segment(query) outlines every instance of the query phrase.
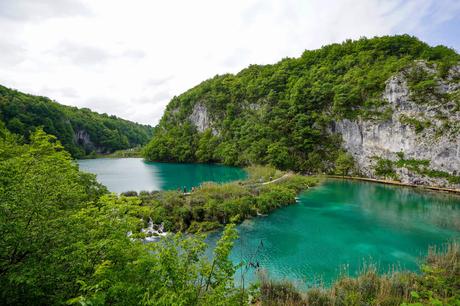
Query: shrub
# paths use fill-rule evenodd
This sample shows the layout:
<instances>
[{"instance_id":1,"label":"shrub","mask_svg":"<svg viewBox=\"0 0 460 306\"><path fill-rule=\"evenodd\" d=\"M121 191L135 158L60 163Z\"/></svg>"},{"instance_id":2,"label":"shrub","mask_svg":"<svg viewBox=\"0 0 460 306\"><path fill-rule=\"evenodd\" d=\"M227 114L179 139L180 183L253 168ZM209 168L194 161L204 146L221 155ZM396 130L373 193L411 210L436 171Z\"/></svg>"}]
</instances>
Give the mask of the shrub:
<instances>
[{"instance_id":1,"label":"shrub","mask_svg":"<svg viewBox=\"0 0 460 306\"><path fill-rule=\"evenodd\" d=\"M138 196L138 193L135 191L125 191L127 192L122 192L121 195L124 196L129 197L133 197Z\"/></svg>"},{"instance_id":2,"label":"shrub","mask_svg":"<svg viewBox=\"0 0 460 306\"><path fill-rule=\"evenodd\" d=\"M387 159L378 159L374 169L376 175L386 178L396 179L397 175L394 169L394 166L392 161Z\"/></svg>"}]
</instances>

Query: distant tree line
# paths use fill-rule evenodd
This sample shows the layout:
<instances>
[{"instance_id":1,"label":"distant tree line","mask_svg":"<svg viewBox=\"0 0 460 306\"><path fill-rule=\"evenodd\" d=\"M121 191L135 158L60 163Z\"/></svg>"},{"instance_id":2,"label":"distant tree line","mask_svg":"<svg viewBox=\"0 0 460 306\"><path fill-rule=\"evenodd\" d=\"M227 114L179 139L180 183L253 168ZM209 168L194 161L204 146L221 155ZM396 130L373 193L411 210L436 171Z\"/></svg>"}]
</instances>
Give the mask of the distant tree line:
<instances>
[{"instance_id":1,"label":"distant tree line","mask_svg":"<svg viewBox=\"0 0 460 306\"><path fill-rule=\"evenodd\" d=\"M147 125L142 125L105 114L100 114L85 108L80 109L75 107L65 106L44 97L31 95L0 86L0 121L4 122L8 130L16 134L21 135L28 139L32 132L41 126L46 133L55 135L67 151L75 158L84 157L96 153L110 153L114 151L144 145L151 138L153 129ZM81 137L76 137L79 132Z\"/></svg>"}]
</instances>

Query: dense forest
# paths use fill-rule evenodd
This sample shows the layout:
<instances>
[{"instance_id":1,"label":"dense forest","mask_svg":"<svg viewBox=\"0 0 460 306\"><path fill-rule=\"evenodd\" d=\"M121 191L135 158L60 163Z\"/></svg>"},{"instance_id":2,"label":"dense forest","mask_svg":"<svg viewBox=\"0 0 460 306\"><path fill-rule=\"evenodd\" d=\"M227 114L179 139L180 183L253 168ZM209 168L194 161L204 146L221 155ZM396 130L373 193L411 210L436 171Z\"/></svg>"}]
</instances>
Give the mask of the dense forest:
<instances>
[{"instance_id":1,"label":"dense forest","mask_svg":"<svg viewBox=\"0 0 460 306\"><path fill-rule=\"evenodd\" d=\"M105 114L100 114L85 108L80 109L75 107L65 106L46 98L27 94L0 86L0 121L4 122L8 130L22 136L26 139L40 126L45 132L56 136L65 148L73 157L78 158L99 153L110 153L114 151L144 145L152 137L152 127L143 125Z\"/></svg>"},{"instance_id":2,"label":"dense forest","mask_svg":"<svg viewBox=\"0 0 460 306\"><path fill-rule=\"evenodd\" d=\"M409 81L413 92L423 96L435 91L436 84L433 78L443 78L451 66L459 62L460 56L453 50L443 46L432 47L410 35L400 35L346 41L340 44L331 44L316 50L306 51L298 58L286 58L273 65L252 65L236 74L219 75L202 83L171 100L161 121L155 129L155 136L146 147L144 155L148 160L190 162L220 162L231 165L270 164L280 169L291 169L307 172L341 172L354 162L341 150L341 139L329 131L330 125L334 120L346 118L359 118L377 120L384 120L391 115L390 109L384 106L389 103L381 97L389 77L421 60L437 68L438 75L416 75ZM334 169L338 160L340 169Z\"/></svg>"}]
</instances>

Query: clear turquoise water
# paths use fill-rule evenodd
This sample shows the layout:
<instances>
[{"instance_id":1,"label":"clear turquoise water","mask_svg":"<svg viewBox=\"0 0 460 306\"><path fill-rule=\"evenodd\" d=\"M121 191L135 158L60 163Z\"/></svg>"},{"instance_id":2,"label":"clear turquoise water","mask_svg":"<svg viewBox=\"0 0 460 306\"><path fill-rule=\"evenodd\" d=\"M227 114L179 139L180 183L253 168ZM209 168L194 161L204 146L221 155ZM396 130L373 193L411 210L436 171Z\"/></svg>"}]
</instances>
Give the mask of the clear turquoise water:
<instances>
[{"instance_id":1,"label":"clear turquoise water","mask_svg":"<svg viewBox=\"0 0 460 306\"><path fill-rule=\"evenodd\" d=\"M365 263L376 263L380 272L386 272L393 267L417 271L417 263L421 256L425 254L429 246L442 244L452 239L460 239L460 197L419 191L413 189L370 183L335 180L331 180L307 192L301 193L297 204L276 210L268 216L248 220L238 226L240 238L236 242L230 258L236 263L243 262L259 263L261 269L267 270L272 277L279 279L285 278L296 281L299 286L310 286L319 280L314 277L319 277L327 284L338 277L343 267L352 275L361 269ZM254 280L254 269L250 268L244 273L246 281ZM207 239L213 246L220 233L213 233ZM239 283L241 273L235 278Z\"/></svg>"},{"instance_id":2,"label":"clear turquoise water","mask_svg":"<svg viewBox=\"0 0 460 306\"><path fill-rule=\"evenodd\" d=\"M322 185L300 194L297 204L278 209L268 216L245 221L237 227L240 237L236 242L230 258L235 262L257 263L273 277L279 279L286 278L297 282L299 286L304 287L317 282L318 278L327 283L337 278L345 268L352 276L367 263L374 262L382 273L394 267L417 271L418 261L426 252L429 246L442 244L453 239L460 239L460 197L380 184L337 180L329 180ZM78 160L81 169L98 175L98 180L115 192L131 190L167 190L185 186L189 189L205 181L223 182L245 178L246 174L242 169L215 165L150 163L140 159L115 159ZM255 277L255 268L243 269L245 281L253 281ZM215 232L207 238L212 248L221 233ZM237 283L241 280L241 269L236 276Z\"/></svg>"},{"instance_id":3,"label":"clear turquoise water","mask_svg":"<svg viewBox=\"0 0 460 306\"><path fill-rule=\"evenodd\" d=\"M77 160L81 170L96 174L98 181L107 186L110 191L119 193L124 191L159 190L171 190L186 187L188 191L194 186L198 186L203 182L209 181L218 182L226 182L236 180L245 179L247 175L243 169L219 165L201 164L187 164L165 163L146 162L140 158L108 158L104 159L97 159Z\"/></svg>"}]
</instances>

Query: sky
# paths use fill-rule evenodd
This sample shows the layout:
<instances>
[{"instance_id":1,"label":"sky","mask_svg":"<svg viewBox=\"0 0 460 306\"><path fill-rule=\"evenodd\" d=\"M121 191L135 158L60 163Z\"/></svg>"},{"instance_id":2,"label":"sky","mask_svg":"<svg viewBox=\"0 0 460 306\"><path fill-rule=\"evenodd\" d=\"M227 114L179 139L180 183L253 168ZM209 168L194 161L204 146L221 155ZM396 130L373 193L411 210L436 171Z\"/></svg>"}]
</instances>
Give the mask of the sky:
<instances>
[{"instance_id":1,"label":"sky","mask_svg":"<svg viewBox=\"0 0 460 306\"><path fill-rule=\"evenodd\" d=\"M356 38L406 33L417 36L431 45L442 44L460 51L460 0L202 0L18 0L0 0L0 84L28 93L45 96L63 104L90 108L96 111L151 125L157 124L171 98L217 74L236 73L250 64L265 64L274 63L286 57L298 57L306 49L315 49L327 44Z\"/></svg>"}]
</instances>

